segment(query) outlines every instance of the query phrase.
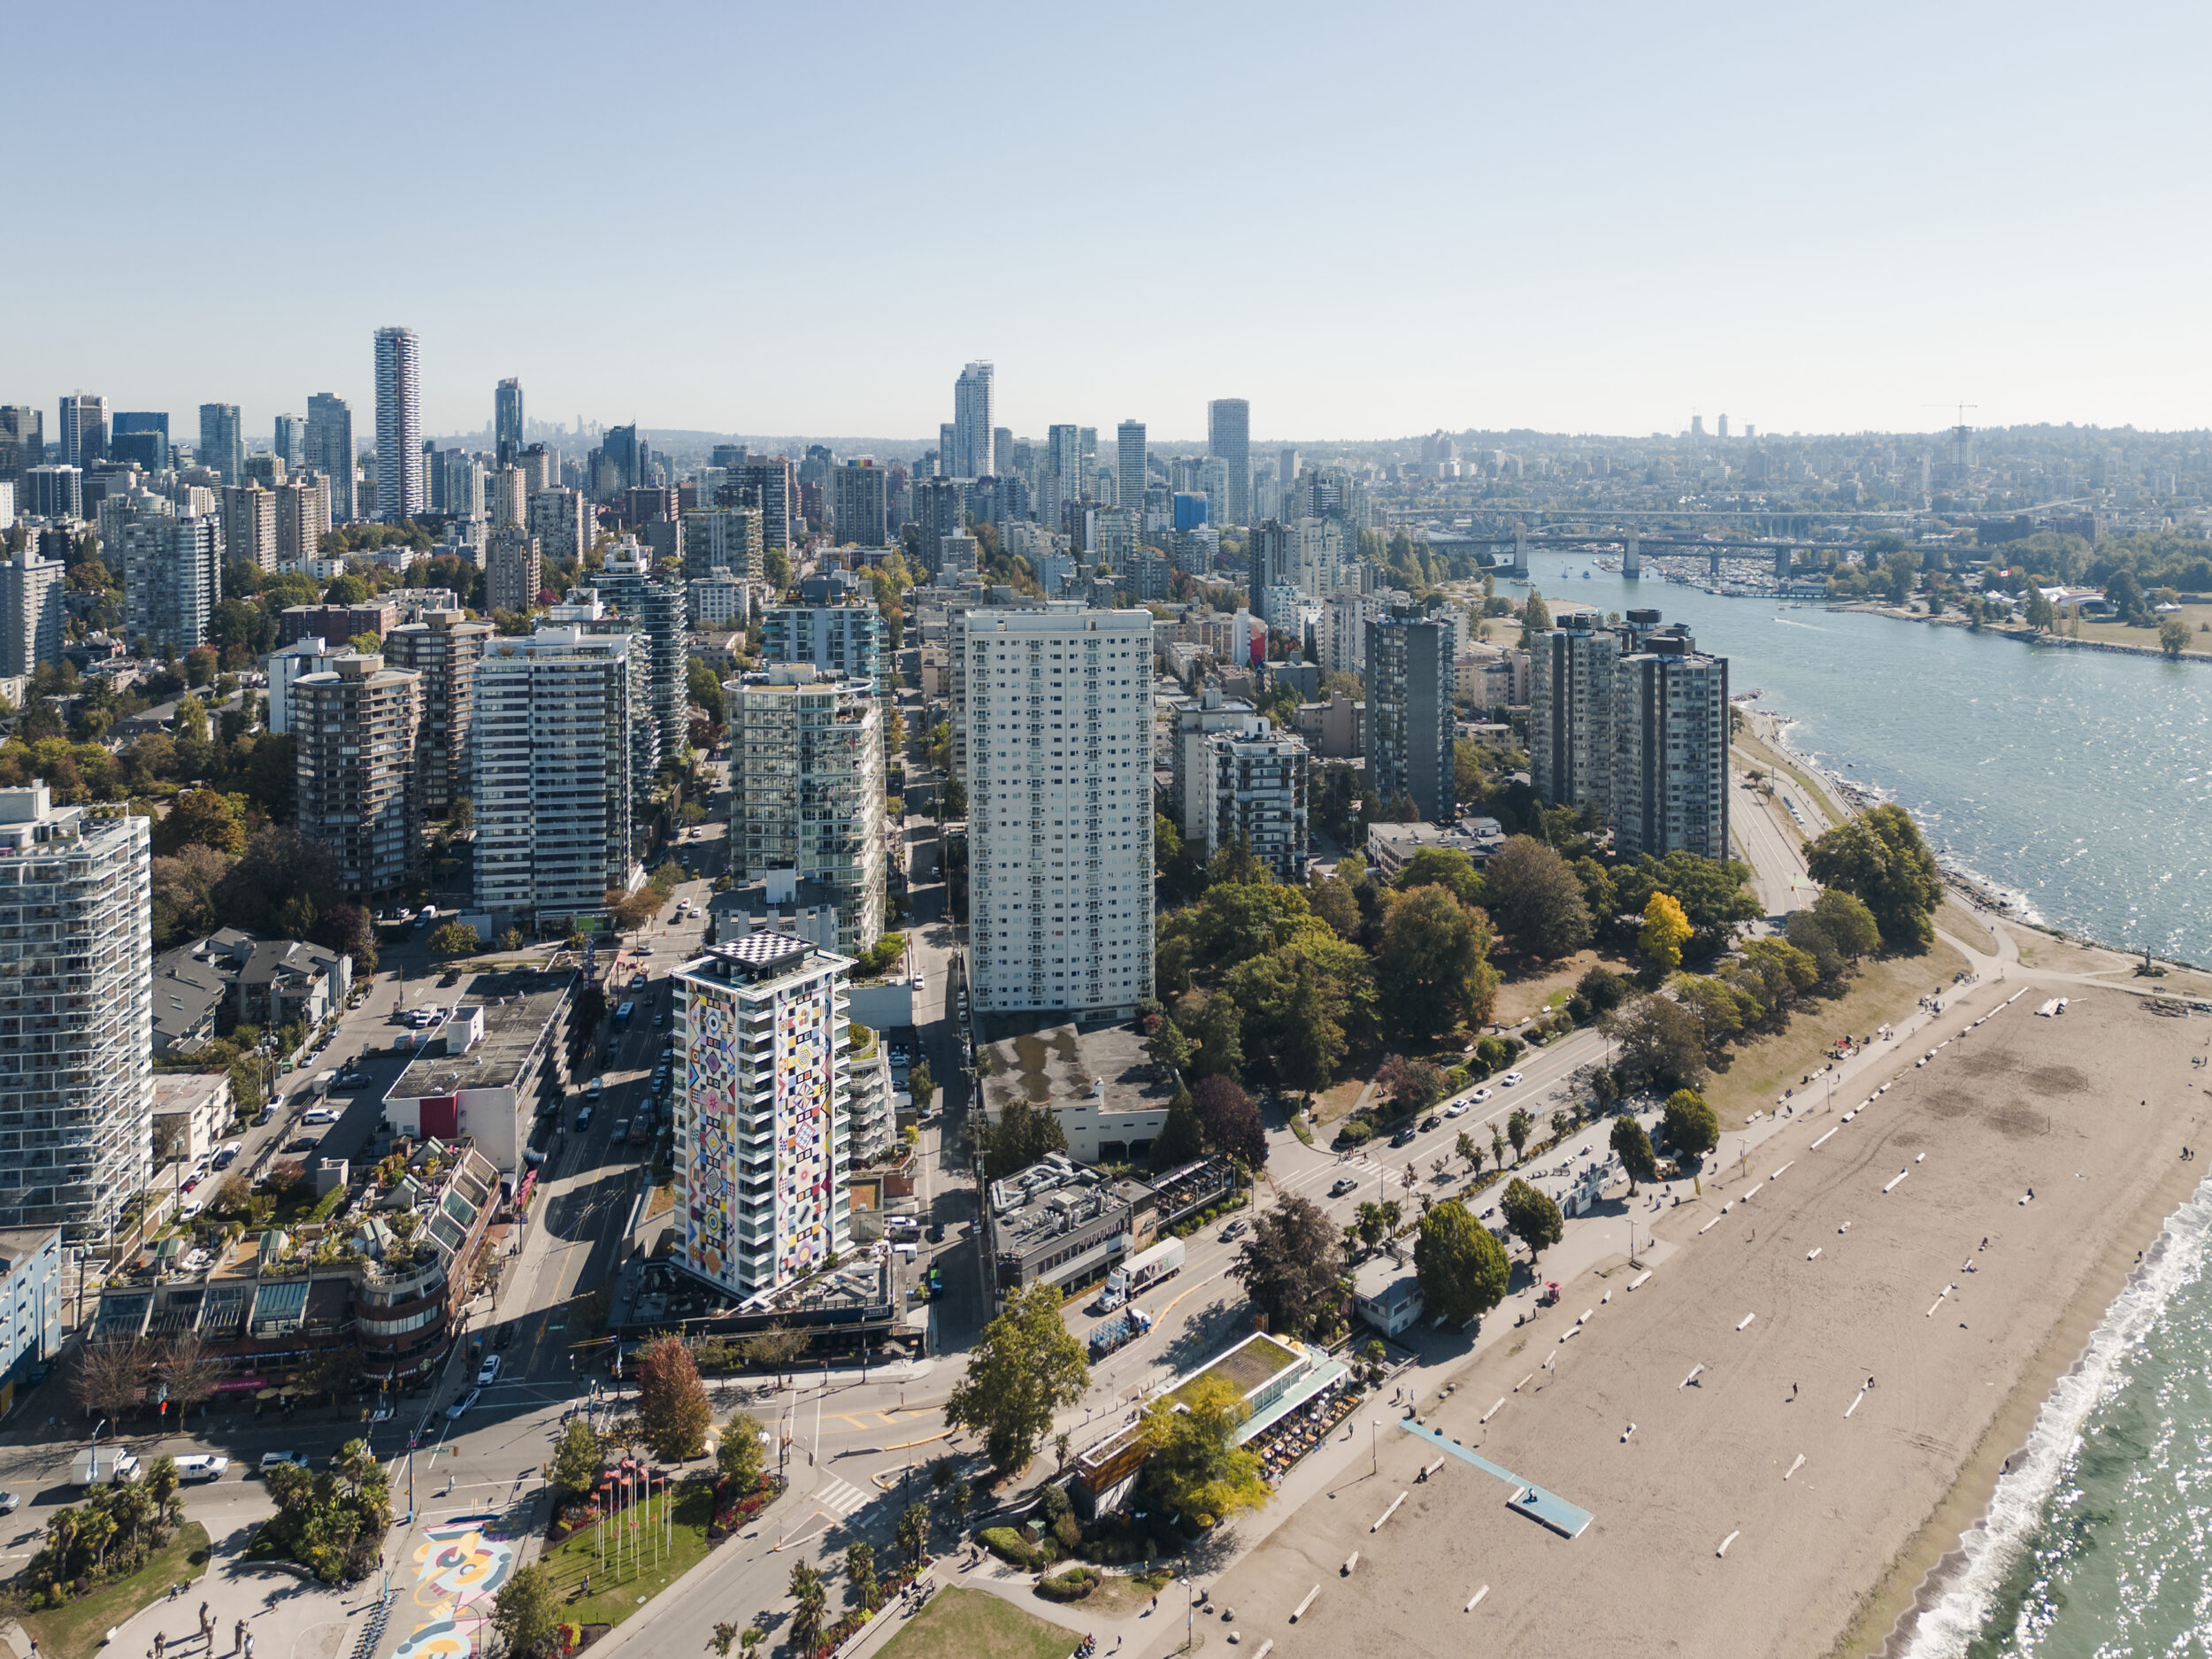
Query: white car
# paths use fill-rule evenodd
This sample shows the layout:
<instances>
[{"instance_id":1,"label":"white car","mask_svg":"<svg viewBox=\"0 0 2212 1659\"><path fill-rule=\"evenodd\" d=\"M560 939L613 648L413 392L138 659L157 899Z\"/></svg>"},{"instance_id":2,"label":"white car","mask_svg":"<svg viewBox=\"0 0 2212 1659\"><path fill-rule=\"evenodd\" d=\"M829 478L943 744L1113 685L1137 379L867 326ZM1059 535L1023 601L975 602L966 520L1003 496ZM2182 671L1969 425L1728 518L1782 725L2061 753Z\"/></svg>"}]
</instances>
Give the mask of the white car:
<instances>
[{"instance_id":1,"label":"white car","mask_svg":"<svg viewBox=\"0 0 2212 1659\"><path fill-rule=\"evenodd\" d=\"M340 1113L336 1110L326 1108L315 1108L303 1113L301 1119L302 1125L325 1125L334 1124L339 1120Z\"/></svg>"},{"instance_id":2,"label":"white car","mask_svg":"<svg viewBox=\"0 0 2212 1659\"><path fill-rule=\"evenodd\" d=\"M173 1460L180 1478L188 1483L219 1479L230 1464L227 1456L196 1454L178 1456Z\"/></svg>"},{"instance_id":3,"label":"white car","mask_svg":"<svg viewBox=\"0 0 2212 1659\"><path fill-rule=\"evenodd\" d=\"M1517 1070L1504 1074L1501 1080L1501 1087L1509 1087L1518 1084L1524 1080L1525 1074Z\"/></svg>"},{"instance_id":4,"label":"white car","mask_svg":"<svg viewBox=\"0 0 2212 1659\"><path fill-rule=\"evenodd\" d=\"M476 1403L480 1393L480 1388L472 1388L468 1393L447 1409L446 1415L449 1420L457 1421Z\"/></svg>"},{"instance_id":5,"label":"white car","mask_svg":"<svg viewBox=\"0 0 2212 1659\"><path fill-rule=\"evenodd\" d=\"M1471 1102L1463 1099L1453 1102L1445 1109L1444 1116L1448 1118L1455 1118L1465 1113L1470 1108Z\"/></svg>"},{"instance_id":6,"label":"white car","mask_svg":"<svg viewBox=\"0 0 2212 1659\"><path fill-rule=\"evenodd\" d=\"M1478 1104L1483 1103L1493 1098L1494 1091L1486 1087L1478 1087L1469 1098L1471 1103Z\"/></svg>"},{"instance_id":7,"label":"white car","mask_svg":"<svg viewBox=\"0 0 2212 1659\"><path fill-rule=\"evenodd\" d=\"M489 1386L495 1382L502 1366L502 1356L495 1352L487 1356L477 1376L477 1384L480 1387Z\"/></svg>"},{"instance_id":8,"label":"white car","mask_svg":"<svg viewBox=\"0 0 2212 1659\"><path fill-rule=\"evenodd\" d=\"M924 974L917 972L911 977L911 988L916 991L923 991L926 987L926 979Z\"/></svg>"}]
</instances>

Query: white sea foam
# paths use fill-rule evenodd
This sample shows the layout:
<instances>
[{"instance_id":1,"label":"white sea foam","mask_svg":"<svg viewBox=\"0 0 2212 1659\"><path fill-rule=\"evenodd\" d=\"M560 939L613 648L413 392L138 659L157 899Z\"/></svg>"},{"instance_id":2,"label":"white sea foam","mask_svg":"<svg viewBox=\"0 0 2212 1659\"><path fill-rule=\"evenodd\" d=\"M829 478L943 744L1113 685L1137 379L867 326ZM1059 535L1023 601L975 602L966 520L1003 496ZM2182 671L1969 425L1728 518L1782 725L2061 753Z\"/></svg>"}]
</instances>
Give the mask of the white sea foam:
<instances>
[{"instance_id":1,"label":"white sea foam","mask_svg":"<svg viewBox=\"0 0 2212 1659\"><path fill-rule=\"evenodd\" d=\"M1917 1620L1904 1652L1907 1659L1960 1659L1984 1629L2008 1571L2044 1521L2046 1510L2092 1411L2124 1385L2126 1360L2160 1317L2176 1292L2197 1273L2212 1227L2212 1176L2168 1222L2144 1262L2110 1306L2074 1368L2058 1381L2039 1412L2024 1452L1998 1482L1985 1517L1960 1538L1962 1559Z\"/></svg>"}]
</instances>

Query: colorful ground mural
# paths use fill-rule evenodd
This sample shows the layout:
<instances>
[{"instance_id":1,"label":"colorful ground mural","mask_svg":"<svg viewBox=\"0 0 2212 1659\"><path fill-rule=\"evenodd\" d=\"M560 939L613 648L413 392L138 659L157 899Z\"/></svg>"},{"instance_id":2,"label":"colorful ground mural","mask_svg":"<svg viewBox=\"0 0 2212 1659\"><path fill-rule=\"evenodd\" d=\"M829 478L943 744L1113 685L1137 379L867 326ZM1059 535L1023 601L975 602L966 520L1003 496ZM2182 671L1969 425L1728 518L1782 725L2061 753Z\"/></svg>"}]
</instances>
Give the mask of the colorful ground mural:
<instances>
[{"instance_id":1,"label":"colorful ground mural","mask_svg":"<svg viewBox=\"0 0 2212 1659\"><path fill-rule=\"evenodd\" d=\"M469 1659L472 1651L480 1651L495 1595L513 1571L518 1546L495 1520L476 1517L431 1526L413 1554L419 1578L413 1597L418 1605L429 1609L429 1617L399 1644L394 1659Z\"/></svg>"}]
</instances>

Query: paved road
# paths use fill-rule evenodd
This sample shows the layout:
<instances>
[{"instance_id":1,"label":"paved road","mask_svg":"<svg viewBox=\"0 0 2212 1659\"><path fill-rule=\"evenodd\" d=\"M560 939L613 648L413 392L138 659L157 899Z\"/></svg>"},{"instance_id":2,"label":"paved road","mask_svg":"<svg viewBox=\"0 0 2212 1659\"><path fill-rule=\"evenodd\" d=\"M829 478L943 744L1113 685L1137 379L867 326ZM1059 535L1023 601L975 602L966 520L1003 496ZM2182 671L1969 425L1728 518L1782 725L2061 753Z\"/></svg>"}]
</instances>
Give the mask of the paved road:
<instances>
[{"instance_id":1,"label":"paved road","mask_svg":"<svg viewBox=\"0 0 2212 1659\"><path fill-rule=\"evenodd\" d=\"M1769 802L1763 793L1741 783L1740 772L1732 774L1731 787L1737 790L1730 815L1740 853L1755 868L1754 886L1769 917L1779 918L1794 910L1809 909L1820 890L1806 872L1802 837L1793 824L1786 828L1786 809Z\"/></svg>"}]
</instances>

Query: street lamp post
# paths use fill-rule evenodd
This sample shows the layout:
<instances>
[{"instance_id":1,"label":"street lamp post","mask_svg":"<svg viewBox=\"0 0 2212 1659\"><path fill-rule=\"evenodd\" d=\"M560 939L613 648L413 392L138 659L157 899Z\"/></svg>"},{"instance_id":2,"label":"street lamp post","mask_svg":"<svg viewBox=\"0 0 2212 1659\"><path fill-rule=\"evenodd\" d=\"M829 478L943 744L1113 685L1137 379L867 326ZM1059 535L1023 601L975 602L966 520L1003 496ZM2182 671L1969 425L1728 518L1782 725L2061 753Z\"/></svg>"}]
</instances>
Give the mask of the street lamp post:
<instances>
[{"instance_id":1,"label":"street lamp post","mask_svg":"<svg viewBox=\"0 0 2212 1659\"><path fill-rule=\"evenodd\" d=\"M1379 1434L1381 1419L1379 1417L1371 1419L1371 1474L1379 1475Z\"/></svg>"}]
</instances>

